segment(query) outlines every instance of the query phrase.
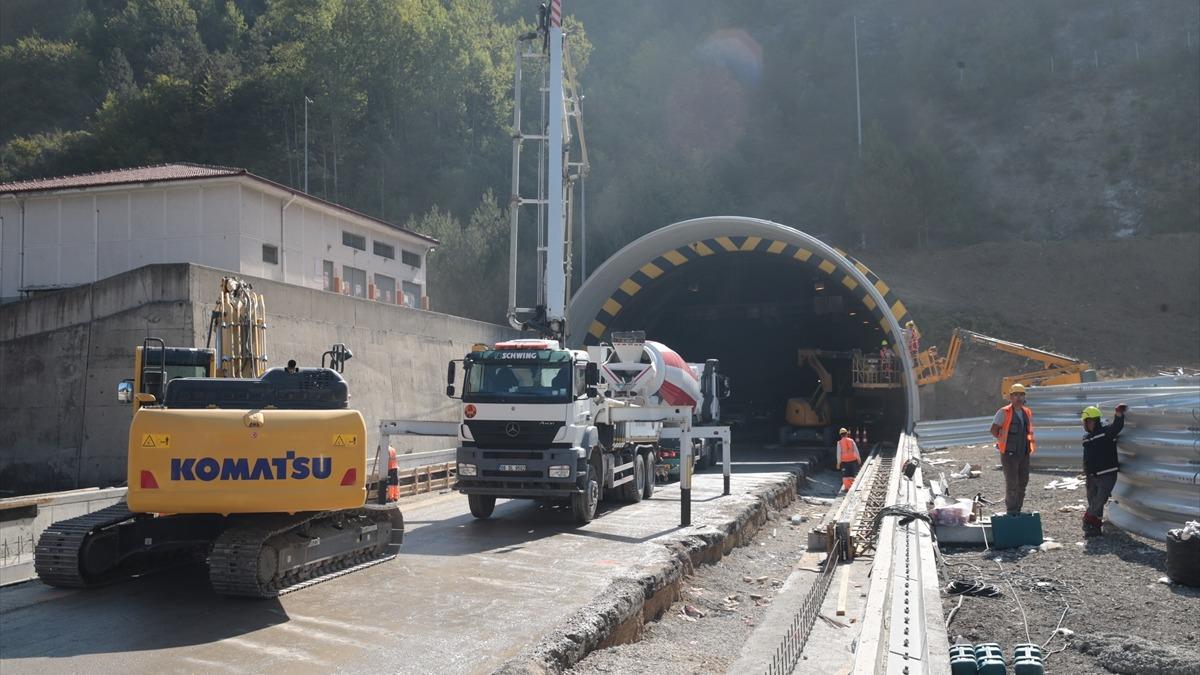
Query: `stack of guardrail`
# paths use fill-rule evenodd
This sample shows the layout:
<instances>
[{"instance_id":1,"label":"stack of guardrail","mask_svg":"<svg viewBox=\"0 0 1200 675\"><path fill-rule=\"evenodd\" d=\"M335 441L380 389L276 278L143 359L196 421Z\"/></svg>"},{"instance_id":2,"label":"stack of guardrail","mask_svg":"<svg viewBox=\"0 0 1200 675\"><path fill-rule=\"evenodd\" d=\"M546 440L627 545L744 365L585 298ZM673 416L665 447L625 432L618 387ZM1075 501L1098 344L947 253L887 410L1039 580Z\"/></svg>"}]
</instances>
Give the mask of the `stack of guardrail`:
<instances>
[{"instance_id":1,"label":"stack of guardrail","mask_svg":"<svg viewBox=\"0 0 1200 675\"><path fill-rule=\"evenodd\" d=\"M1083 432L1079 414L1088 405L1100 407L1109 422L1115 405L1126 402L1130 407L1118 446L1122 462L1109 519L1124 529L1162 540L1167 529L1181 526L1185 521L1200 519L1200 376L1164 376L1034 388L1029 389L1028 403L1034 413L1038 450L1032 459L1034 466L1081 469ZM981 417L918 423L917 432L922 447L930 448L990 443L990 417Z\"/></svg>"},{"instance_id":2,"label":"stack of guardrail","mask_svg":"<svg viewBox=\"0 0 1200 675\"><path fill-rule=\"evenodd\" d=\"M993 440L989 432L993 417L989 416L973 417L919 422L916 426L916 435L922 448L929 450L938 448L987 444L992 444Z\"/></svg>"}]
</instances>

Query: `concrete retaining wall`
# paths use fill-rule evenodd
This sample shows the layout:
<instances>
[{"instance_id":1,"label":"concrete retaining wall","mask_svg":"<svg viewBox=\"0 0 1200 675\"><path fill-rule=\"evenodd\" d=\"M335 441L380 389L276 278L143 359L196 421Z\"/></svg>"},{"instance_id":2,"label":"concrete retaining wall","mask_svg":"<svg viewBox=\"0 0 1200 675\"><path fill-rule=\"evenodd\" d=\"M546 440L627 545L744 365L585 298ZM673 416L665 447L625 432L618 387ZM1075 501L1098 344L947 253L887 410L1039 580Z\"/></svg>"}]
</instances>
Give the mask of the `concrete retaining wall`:
<instances>
[{"instance_id":1,"label":"concrete retaining wall","mask_svg":"<svg viewBox=\"0 0 1200 675\"><path fill-rule=\"evenodd\" d=\"M750 492L721 498L705 522L660 540L663 546L629 572L616 577L592 601L569 616L539 641L505 663L496 672L503 675L540 675L565 672L593 651L639 640L646 624L659 619L681 595L683 581L701 564L716 563L734 548L748 543L773 513L794 501L800 476L776 474L772 480Z\"/></svg>"},{"instance_id":2,"label":"concrete retaining wall","mask_svg":"<svg viewBox=\"0 0 1200 675\"><path fill-rule=\"evenodd\" d=\"M212 304L224 271L188 264L151 265L84 286L0 306L0 496L119 484L125 480L126 439L132 409L115 401L115 386L121 379L132 376L133 350L147 336L161 337L171 345L204 347ZM269 365L277 366L294 357L301 365L319 365L320 354L336 342L344 342L355 354L345 367L353 406L364 414L370 431L368 448L376 444L380 418L456 419L457 406L444 396L445 363L466 353L474 342L500 341L516 334L505 327L248 277L255 289L265 295L269 328L267 334ZM445 439L412 439L399 449L430 450L446 445Z\"/></svg>"}]
</instances>

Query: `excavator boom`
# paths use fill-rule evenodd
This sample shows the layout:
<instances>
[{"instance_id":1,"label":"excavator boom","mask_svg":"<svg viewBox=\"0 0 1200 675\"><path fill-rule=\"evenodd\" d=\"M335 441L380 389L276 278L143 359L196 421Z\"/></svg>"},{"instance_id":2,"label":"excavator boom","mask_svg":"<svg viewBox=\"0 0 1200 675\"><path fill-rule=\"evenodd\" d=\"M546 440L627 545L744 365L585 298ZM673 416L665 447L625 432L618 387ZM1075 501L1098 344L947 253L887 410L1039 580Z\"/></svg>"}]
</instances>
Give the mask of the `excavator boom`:
<instances>
[{"instance_id":1,"label":"excavator boom","mask_svg":"<svg viewBox=\"0 0 1200 675\"><path fill-rule=\"evenodd\" d=\"M1005 396L1011 385L1018 382L1028 386L1045 386L1059 384L1070 384L1093 380L1095 376L1090 364L1073 357L1026 345L989 336L961 328L955 328L945 356L937 356L936 346L918 354L915 365L917 383L922 386L947 380L954 375L964 342L978 344L1034 361L1043 365L1042 369L1003 378L1001 385L1001 397Z\"/></svg>"}]
</instances>

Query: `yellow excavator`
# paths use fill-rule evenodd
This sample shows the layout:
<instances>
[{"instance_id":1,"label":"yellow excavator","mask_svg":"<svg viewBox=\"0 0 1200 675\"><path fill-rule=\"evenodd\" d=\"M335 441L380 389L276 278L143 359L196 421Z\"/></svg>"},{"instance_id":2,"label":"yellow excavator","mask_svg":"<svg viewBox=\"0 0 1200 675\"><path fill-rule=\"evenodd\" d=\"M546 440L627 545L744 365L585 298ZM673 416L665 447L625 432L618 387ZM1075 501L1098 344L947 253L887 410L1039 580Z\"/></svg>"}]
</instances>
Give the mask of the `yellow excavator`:
<instances>
[{"instance_id":1,"label":"yellow excavator","mask_svg":"<svg viewBox=\"0 0 1200 675\"><path fill-rule=\"evenodd\" d=\"M1010 341L1003 340L961 328L955 328L946 355L939 355L935 346L918 353L914 369L918 385L925 385L944 381L954 375L958 359L963 345L968 342L985 346L1041 363L1042 369L1003 378L1000 389L1002 399L1015 382L1030 386L1043 386L1096 381L1096 373L1088 363L1072 357Z\"/></svg>"},{"instance_id":2,"label":"yellow excavator","mask_svg":"<svg viewBox=\"0 0 1200 675\"><path fill-rule=\"evenodd\" d=\"M373 479L367 472L365 423L360 412L349 408L344 364L353 355L340 343L321 355L321 367L264 368L265 304L246 282L223 278L209 336L217 336L217 350L168 347L162 339L148 338L135 351L135 377L118 385L118 398L135 406L128 441L126 502L50 525L40 537L35 554L35 568L42 581L53 586L82 588L101 585L187 561L206 560L213 590L228 596L271 597L395 555L403 539L403 519L396 501L394 464L376 453L374 466L390 468Z\"/></svg>"},{"instance_id":3,"label":"yellow excavator","mask_svg":"<svg viewBox=\"0 0 1200 675\"><path fill-rule=\"evenodd\" d=\"M820 350L802 349L798 352L799 366L806 366L815 372L818 380L813 392L807 397L797 397L789 398L786 405L785 416L786 425L781 428L779 434L780 445L790 446L801 445L833 445L834 437L830 397L834 389L833 377L820 360Z\"/></svg>"}]
</instances>

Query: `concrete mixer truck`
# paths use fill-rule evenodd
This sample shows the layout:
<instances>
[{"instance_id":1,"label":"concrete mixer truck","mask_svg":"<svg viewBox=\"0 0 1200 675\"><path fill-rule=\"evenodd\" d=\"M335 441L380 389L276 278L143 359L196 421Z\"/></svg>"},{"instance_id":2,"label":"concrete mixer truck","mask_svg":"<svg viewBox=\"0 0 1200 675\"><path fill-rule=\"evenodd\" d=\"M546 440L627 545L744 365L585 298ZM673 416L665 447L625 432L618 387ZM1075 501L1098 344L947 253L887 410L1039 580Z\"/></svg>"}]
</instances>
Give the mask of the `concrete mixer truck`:
<instances>
[{"instance_id":1,"label":"concrete mixer truck","mask_svg":"<svg viewBox=\"0 0 1200 675\"><path fill-rule=\"evenodd\" d=\"M721 402L731 395L730 379L721 373L719 359L709 359L703 363L687 363L689 368L701 386L701 403L694 408L693 422L694 428L721 424L723 420ZM657 466L657 478L666 481L678 478L680 469L680 450L677 438L668 431L661 439ZM722 439L704 435L694 435L692 440L694 465L698 471L720 462Z\"/></svg>"},{"instance_id":2,"label":"concrete mixer truck","mask_svg":"<svg viewBox=\"0 0 1200 675\"><path fill-rule=\"evenodd\" d=\"M520 339L478 346L463 359L449 363L447 394L462 401L457 456L458 490L467 495L471 514L480 519L491 517L497 498L532 499L569 505L574 520L581 525L593 520L600 500L609 497L632 503L653 495L659 440L665 423L688 443L694 409L705 407L700 379L677 353L659 343L646 341L641 333L613 334L613 344L588 347L587 351L562 348L557 341L548 339Z\"/></svg>"}]
</instances>

